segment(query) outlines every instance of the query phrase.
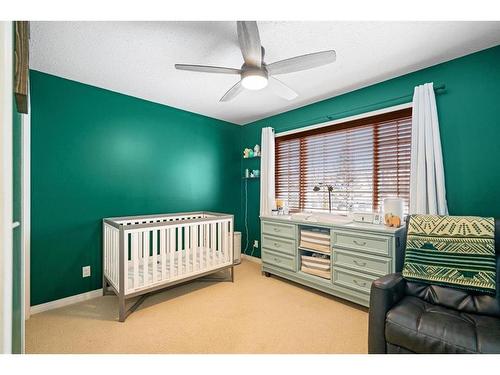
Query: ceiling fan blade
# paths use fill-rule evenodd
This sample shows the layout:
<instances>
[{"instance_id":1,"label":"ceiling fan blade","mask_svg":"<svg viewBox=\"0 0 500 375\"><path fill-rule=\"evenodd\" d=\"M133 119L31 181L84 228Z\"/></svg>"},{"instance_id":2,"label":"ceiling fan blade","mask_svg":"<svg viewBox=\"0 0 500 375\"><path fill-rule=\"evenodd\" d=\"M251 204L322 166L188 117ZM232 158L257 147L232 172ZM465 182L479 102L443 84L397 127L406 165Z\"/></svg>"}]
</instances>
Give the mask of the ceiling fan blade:
<instances>
[{"instance_id":1,"label":"ceiling fan blade","mask_svg":"<svg viewBox=\"0 0 500 375\"><path fill-rule=\"evenodd\" d=\"M262 51L260 38L257 23L256 21L237 21L237 30L240 47L246 65L260 68L262 64Z\"/></svg>"},{"instance_id":2,"label":"ceiling fan blade","mask_svg":"<svg viewBox=\"0 0 500 375\"><path fill-rule=\"evenodd\" d=\"M183 70L201 72L209 73L230 74L240 74L241 70L239 69L223 67L211 66L198 65L182 64L175 64L175 68L179 70Z\"/></svg>"},{"instance_id":3,"label":"ceiling fan blade","mask_svg":"<svg viewBox=\"0 0 500 375\"><path fill-rule=\"evenodd\" d=\"M241 83L241 81L239 81L229 89L219 101L220 102L226 102L230 101L243 91L243 87Z\"/></svg>"},{"instance_id":4,"label":"ceiling fan blade","mask_svg":"<svg viewBox=\"0 0 500 375\"><path fill-rule=\"evenodd\" d=\"M298 95L296 92L279 80L273 77L269 77L269 86L274 93L279 96L283 98L288 100L292 100L296 98Z\"/></svg>"},{"instance_id":5,"label":"ceiling fan blade","mask_svg":"<svg viewBox=\"0 0 500 375\"><path fill-rule=\"evenodd\" d=\"M267 69L269 73L273 75L290 73L309 69L332 63L336 60L336 54L334 50L328 50L294 57L287 59L275 62L267 65Z\"/></svg>"}]
</instances>

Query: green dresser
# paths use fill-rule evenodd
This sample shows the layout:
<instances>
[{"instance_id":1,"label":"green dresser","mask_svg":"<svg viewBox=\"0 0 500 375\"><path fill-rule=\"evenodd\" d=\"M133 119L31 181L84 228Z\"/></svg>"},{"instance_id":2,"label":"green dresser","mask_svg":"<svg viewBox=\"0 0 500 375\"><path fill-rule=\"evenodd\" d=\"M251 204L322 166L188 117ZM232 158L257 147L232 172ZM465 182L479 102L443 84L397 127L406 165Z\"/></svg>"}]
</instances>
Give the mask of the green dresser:
<instances>
[{"instance_id":1,"label":"green dresser","mask_svg":"<svg viewBox=\"0 0 500 375\"><path fill-rule=\"evenodd\" d=\"M403 260L403 244L404 228L387 228L382 225L355 223L337 224L322 222L305 222L301 220L294 221L290 216L268 216L261 217L262 271L267 276L273 274L365 306L369 306L370 290L372 281L384 275L401 269ZM301 246L301 235L304 231L330 233L330 252L319 251ZM320 256L324 259L330 260L330 278L317 276L305 270L301 263L315 256Z\"/></svg>"}]
</instances>

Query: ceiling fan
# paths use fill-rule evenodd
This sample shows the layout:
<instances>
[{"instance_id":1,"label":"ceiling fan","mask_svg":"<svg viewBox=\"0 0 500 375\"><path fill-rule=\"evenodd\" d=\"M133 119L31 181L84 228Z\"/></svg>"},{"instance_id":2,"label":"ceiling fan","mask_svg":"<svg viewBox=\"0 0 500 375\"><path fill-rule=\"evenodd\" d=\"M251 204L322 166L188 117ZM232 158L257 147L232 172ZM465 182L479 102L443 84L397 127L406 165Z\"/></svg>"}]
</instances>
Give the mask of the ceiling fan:
<instances>
[{"instance_id":1,"label":"ceiling fan","mask_svg":"<svg viewBox=\"0 0 500 375\"><path fill-rule=\"evenodd\" d=\"M222 102L227 102L233 99L245 89L254 90L259 90L265 88L268 84L275 94L290 101L298 96L296 92L275 77L275 75L291 73L314 68L334 62L336 58L336 54L334 50L329 50L302 55L294 57L268 64L264 62L265 49L261 44L257 23L256 21L237 21L237 31L240 47L244 61L240 69L214 66L182 64L175 64L175 69L200 72L226 74L240 75L241 79L225 93L219 101Z\"/></svg>"}]
</instances>

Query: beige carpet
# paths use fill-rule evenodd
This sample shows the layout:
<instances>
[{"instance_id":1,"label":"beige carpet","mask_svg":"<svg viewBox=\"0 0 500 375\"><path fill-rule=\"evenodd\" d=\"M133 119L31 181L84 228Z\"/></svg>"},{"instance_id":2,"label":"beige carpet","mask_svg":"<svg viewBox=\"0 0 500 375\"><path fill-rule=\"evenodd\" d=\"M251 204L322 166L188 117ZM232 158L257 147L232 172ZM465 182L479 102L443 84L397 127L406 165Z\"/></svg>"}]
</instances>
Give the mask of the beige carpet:
<instances>
[{"instance_id":1,"label":"beige carpet","mask_svg":"<svg viewBox=\"0 0 500 375\"><path fill-rule=\"evenodd\" d=\"M117 322L117 300L115 296L105 296L59 309L33 315L26 323L26 353L367 353L367 309L276 277L267 278L261 275L259 264L244 260L235 270L235 282L194 282L153 295L145 300L142 306L123 323Z\"/></svg>"}]
</instances>

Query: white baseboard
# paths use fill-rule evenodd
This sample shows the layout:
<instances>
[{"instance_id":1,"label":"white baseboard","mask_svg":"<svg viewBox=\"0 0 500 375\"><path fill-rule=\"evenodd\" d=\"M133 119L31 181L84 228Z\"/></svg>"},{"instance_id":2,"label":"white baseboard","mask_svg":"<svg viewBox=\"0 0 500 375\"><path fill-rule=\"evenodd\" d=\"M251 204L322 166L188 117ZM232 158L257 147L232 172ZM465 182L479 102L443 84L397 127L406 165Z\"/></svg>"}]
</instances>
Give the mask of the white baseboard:
<instances>
[{"instance_id":1,"label":"white baseboard","mask_svg":"<svg viewBox=\"0 0 500 375\"><path fill-rule=\"evenodd\" d=\"M102 288L80 294L41 304L33 306L31 306L30 311L31 315L58 308L66 306L91 299L102 296Z\"/></svg>"},{"instance_id":2,"label":"white baseboard","mask_svg":"<svg viewBox=\"0 0 500 375\"><path fill-rule=\"evenodd\" d=\"M255 263L262 264L262 260L259 258L248 255L242 254L241 257L243 259L245 259Z\"/></svg>"},{"instance_id":3,"label":"white baseboard","mask_svg":"<svg viewBox=\"0 0 500 375\"><path fill-rule=\"evenodd\" d=\"M59 308L80 302L92 299L98 297L102 296L102 288L76 295L45 303L33 306L30 307L30 315L31 315ZM262 262L260 258L259 258L243 254L242 253L241 258L255 263L261 264Z\"/></svg>"}]
</instances>

